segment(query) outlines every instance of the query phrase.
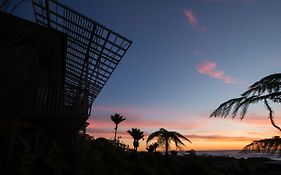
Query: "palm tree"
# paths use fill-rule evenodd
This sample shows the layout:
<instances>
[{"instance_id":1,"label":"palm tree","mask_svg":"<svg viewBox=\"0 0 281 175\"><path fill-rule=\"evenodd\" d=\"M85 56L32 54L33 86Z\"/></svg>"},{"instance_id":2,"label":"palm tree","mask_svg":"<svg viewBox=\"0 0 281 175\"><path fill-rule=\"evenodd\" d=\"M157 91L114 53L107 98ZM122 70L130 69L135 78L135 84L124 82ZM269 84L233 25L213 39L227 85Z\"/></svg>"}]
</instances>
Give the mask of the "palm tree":
<instances>
[{"instance_id":1,"label":"palm tree","mask_svg":"<svg viewBox=\"0 0 281 175\"><path fill-rule=\"evenodd\" d=\"M155 138L157 138L157 142L156 142L158 145L165 146L165 155L168 156L168 151L170 147L171 142L173 141L175 144L177 148L181 146L179 145L183 145L184 147L184 143L179 139L183 139L191 143L191 141L184 136L177 132L173 131L169 131L163 128L162 128L158 131L156 131L149 135L148 140L147 138L147 143Z\"/></svg>"},{"instance_id":2,"label":"palm tree","mask_svg":"<svg viewBox=\"0 0 281 175\"><path fill-rule=\"evenodd\" d=\"M118 124L127 119L125 118L120 114L116 113L113 115L111 115L111 119L115 124L115 131L114 140L114 144L116 141L116 137L118 126Z\"/></svg>"},{"instance_id":3,"label":"palm tree","mask_svg":"<svg viewBox=\"0 0 281 175\"><path fill-rule=\"evenodd\" d=\"M281 84L281 73L276 73L265 77L251 85L241 96L237 98L231 99L221 104L210 116L211 117L222 117L226 118L231 112L232 118L235 118L238 112L240 111L240 119L244 118L248 108L250 104L253 104L258 102L262 100L266 108L269 112L269 116L272 126L281 131L281 128L275 123L273 114L273 110L268 102L271 101L275 103L281 103L281 90L280 92Z\"/></svg>"},{"instance_id":4,"label":"palm tree","mask_svg":"<svg viewBox=\"0 0 281 175\"><path fill-rule=\"evenodd\" d=\"M133 129L127 131L132 137L133 138L133 142L134 150L137 151L137 149L139 146L139 140L143 139L144 137L144 132L139 129L135 128L131 128Z\"/></svg>"},{"instance_id":5,"label":"palm tree","mask_svg":"<svg viewBox=\"0 0 281 175\"><path fill-rule=\"evenodd\" d=\"M248 108L250 104L253 104L258 102L263 101L264 104L269 113L269 118L273 127L281 131L281 128L275 123L274 119L273 110L269 103L270 101L274 103L281 103L281 90L280 92L281 84L281 73L276 73L265 77L251 85L241 96L237 98L231 99L221 104L209 117L221 117L226 118L230 113L234 119L240 110L241 121L245 117ZM241 152L246 153L252 153L256 152L263 153L268 153L272 154L279 150L281 154L281 139L278 137L273 137L273 138L254 141L250 144L244 147Z\"/></svg>"}]
</instances>

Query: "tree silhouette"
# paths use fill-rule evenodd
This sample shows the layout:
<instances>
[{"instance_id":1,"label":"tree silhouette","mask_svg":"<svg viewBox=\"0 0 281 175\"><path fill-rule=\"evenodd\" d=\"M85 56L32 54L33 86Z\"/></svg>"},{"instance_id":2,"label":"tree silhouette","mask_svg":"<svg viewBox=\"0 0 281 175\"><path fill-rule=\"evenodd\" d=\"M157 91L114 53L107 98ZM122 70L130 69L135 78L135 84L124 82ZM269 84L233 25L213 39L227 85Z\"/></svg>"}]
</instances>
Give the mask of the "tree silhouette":
<instances>
[{"instance_id":1,"label":"tree silhouette","mask_svg":"<svg viewBox=\"0 0 281 175\"><path fill-rule=\"evenodd\" d=\"M276 124L274 120L273 111L269 103L269 101L271 101L275 103L281 103L281 93L280 89L281 85L281 73L276 73L265 77L251 85L241 96L237 98L231 99L221 104L210 116L211 117L222 117L226 118L231 112L232 118L235 118L238 112L240 111L240 119L244 118L248 108L250 104L253 104L258 102L262 100L266 108L269 112L269 116L272 126L281 131L281 128Z\"/></svg>"},{"instance_id":2,"label":"tree silhouette","mask_svg":"<svg viewBox=\"0 0 281 175\"><path fill-rule=\"evenodd\" d=\"M127 131L132 137L133 138L133 142L134 150L137 151L137 149L139 146L139 140L143 139L144 137L144 132L139 129L135 128L131 128L133 129Z\"/></svg>"},{"instance_id":3,"label":"tree silhouette","mask_svg":"<svg viewBox=\"0 0 281 175\"><path fill-rule=\"evenodd\" d=\"M152 153L152 152L156 152L157 147L158 149L159 144L158 143L154 143L150 145L145 149L149 152Z\"/></svg>"},{"instance_id":4,"label":"tree silhouette","mask_svg":"<svg viewBox=\"0 0 281 175\"><path fill-rule=\"evenodd\" d=\"M186 145L180 140L183 139L191 143L191 141L184 136L177 132L173 131L169 131L163 128L162 128L158 131L156 131L149 135L148 140L147 138L147 143L155 138L157 138L157 144L165 147L165 155L168 156L168 151L170 147L171 142L174 142L177 148L181 146L179 145Z\"/></svg>"},{"instance_id":5,"label":"tree silhouette","mask_svg":"<svg viewBox=\"0 0 281 175\"><path fill-rule=\"evenodd\" d=\"M118 124L127 119L125 118L120 114L116 113L113 115L111 115L111 119L115 124L115 129L114 142L116 142L116 137L118 126Z\"/></svg>"},{"instance_id":6,"label":"tree silhouette","mask_svg":"<svg viewBox=\"0 0 281 175\"><path fill-rule=\"evenodd\" d=\"M221 104L209 117L222 117L226 118L229 114L232 115L232 118L235 118L240 111L241 121L245 117L248 108L250 104L253 104L258 102L263 101L264 104L269 113L269 118L273 127L281 131L281 128L275 123L274 118L274 113L272 108L269 103L270 101L276 103L281 103L281 93L280 89L281 85L281 73L276 73L265 77L251 85L241 96L237 98L231 99ZM254 141L250 144L245 146L241 152L246 153L267 153L274 154L278 149L281 154L281 139L278 137L274 137L270 139L265 139Z\"/></svg>"},{"instance_id":7,"label":"tree silhouette","mask_svg":"<svg viewBox=\"0 0 281 175\"><path fill-rule=\"evenodd\" d=\"M275 137L267 139L257 140L259 141L254 141L250 144L245 146L241 152L242 153L257 153L272 154L277 153L275 152L279 151L279 156L281 156L281 138L279 136L275 136Z\"/></svg>"},{"instance_id":8,"label":"tree silhouette","mask_svg":"<svg viewBox=\"0 0 281 175\"><path fill-rule=\"evenodd\" d=\"M154 151L155 150L153 145L149 145L146 149L149 153L153 153Z\"/></svg>"}]
</instances>

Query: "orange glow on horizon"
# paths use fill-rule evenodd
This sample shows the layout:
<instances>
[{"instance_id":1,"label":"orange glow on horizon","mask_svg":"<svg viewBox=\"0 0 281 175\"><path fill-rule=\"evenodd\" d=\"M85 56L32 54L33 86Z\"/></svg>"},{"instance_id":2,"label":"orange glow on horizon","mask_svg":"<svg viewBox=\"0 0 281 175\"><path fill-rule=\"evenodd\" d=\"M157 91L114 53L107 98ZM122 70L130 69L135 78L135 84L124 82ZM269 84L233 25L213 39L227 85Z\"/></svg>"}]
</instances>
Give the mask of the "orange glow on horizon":
<instances>
[{"instance_id":1,"label":"orange glow on horizon","mask_svg":"<svg viewBox=\"0 0 281 175\"><path fill-rule=\"evenodd\" d=\"M137 118L125 116L127 119L123 122L119 124L117 136L120 137L120 141L128 145L132 148L132 143L133 141L131 137L127 132L128 129L134 128L138 128L145 132L145 139L140 141L139 151L146 151L146 140L149 134L161 128L164 128L172 131L176 131L184 135L193 142L191 144L187 142L183 150L188 150L192 149L197 150L240 150L245 146L251 143L252 141L266 138L270 138L281 134L277 129L273 128L267 116L262 114L256 115L250 113L241 121L238 117L234 119L229 118L225 119L215 118L207 118L208 114L196 117L182 117L185 116L193 116L187 113L186 113L181 115L180 120L175 120L163 117L161 120L151 120L150 118L140 117ZM88 121L90 124L86 131L95 138L102 137L109 139L113 139L114 135L114 124L109 117L100 117L96 119L92 118ZM143 112L139 109L135 109L146 115L149 111L155 114L165 114L160 111L154 110ZM134 113L130 107L125 109L131 113ZM276 123L281 122L281 120L276 117ZM102 110L111 109L109 108L102 108ZM172 149L176 149L173 146ZM162 148L158 150L164 149Z\"/></svg>"},{"instance_id":2,"label":"orange glow on horizon","mask_svg":"<svg viewBox=\"0 0 281 175\"><path fill-rule=\"evenodd\" d=\"M249 139L251 138L245 139L237 140L237 138L233 138L231 142L231 138L227 138L225 141L221 138L215 139L214 138L210 139L194 139L190 138L191 142L193 143L185 142L185 146L182 147L183 150L191 150L191 149L204 151L202 150L240 150L246 145L252 142L255 139ZM127 145L131 148L133 148L132 143L133 143L133 139L127 134L123 132L118 132L118 137L122 137L120 139L121 143L123 143ZM89 134L94 136L95 138L101 137L107 138L109 139L113 139L114 133L114 131L106 133L93 133L95 134L89 133ZM146 151L146 146L147 148L146 141L147 135L146 135L144 140L140 140L140 146L138 150L141 151ZM171 146L171 150L175 150L175 146ZM158 148L158 150L162 151L165 149L163 148ZM98 137L95 137L96 136L94 135L99 135ZM152 141L150 144L155 142Z\"/></svg>"}]
</instances>

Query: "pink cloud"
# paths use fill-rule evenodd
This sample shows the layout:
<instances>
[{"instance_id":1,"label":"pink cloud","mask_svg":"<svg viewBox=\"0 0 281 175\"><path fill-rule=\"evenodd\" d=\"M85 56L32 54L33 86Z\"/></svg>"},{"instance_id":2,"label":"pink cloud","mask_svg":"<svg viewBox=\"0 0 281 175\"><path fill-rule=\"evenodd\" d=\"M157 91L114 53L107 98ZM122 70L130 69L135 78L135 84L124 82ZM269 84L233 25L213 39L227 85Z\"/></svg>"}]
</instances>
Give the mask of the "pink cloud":
<instances>
[{"instance_id":1,"label":"pink cloud","mask_svg":"<svg viewBox=\"0 0 281 175\"><path fill-rule=\"evenodd\" d=\"M237 79L226 75L225 74L223 70L217 70L216 68L217 64L214 62L206 61L202 63L201 63L197 66L197 70L199 73L207 75L212 78L219 79L223 81L225 82L223 83L232 84L237 83L238 81Z\"/></svg>"},{"instance_id":2,"label":"pink cloud","mask_svg":"<svg viewBox=\"0 0 281 175\"><path fill-rule=\"evenodd\" d=\"M193 15L192 10L188 10L184 12L185 14L188 18L189 23L192 25L198 25L198 22L195 16Z\"/></svg>"},{"instance_id":3,"label":"pink cloud","mask_svg":"<svg viewBox=\"0 0 281 175\"><path fill-rule=\"evenodd\" d=\"M204 26L200 25L199 24L199 23L196 17L193 13L192 10L186 10L185 9L184 14L187 18L189 25L196 30L201 32L205 32L207 30Z\"/></svg>"}]
</instances>

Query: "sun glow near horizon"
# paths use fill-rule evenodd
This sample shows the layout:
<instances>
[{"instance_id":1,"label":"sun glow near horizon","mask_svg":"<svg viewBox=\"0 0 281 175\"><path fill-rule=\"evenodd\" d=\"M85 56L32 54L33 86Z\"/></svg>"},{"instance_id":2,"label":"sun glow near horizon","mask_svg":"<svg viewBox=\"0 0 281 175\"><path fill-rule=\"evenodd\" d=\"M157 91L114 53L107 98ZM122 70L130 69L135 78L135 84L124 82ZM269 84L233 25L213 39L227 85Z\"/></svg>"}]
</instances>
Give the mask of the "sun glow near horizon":
<instances>
[{"instance_id":1,"label":"sun glow near horizon","mask_svg":"<svg viewBox=\"0 0 281 175\"><path fill-rule=\"evenodd\" d=\"M132 138L126 131L132 128L138 128L145 132L145 139L140 141L139 151L146 151L147 146L146 141L148 135L160 128L176 131L182 134L192 141L192 144L184 142L186 146L182 147L183 150L188 150L192 149L197 150L240 150L245 146L255 140L272 137L279 134L277 130L271 126L270 122L266 115L266 111L264 114L256 115L250 112L243 120L227 118L228 119L212 118L208 118L208 114L202 114L203 116L199 116L192 118L187 118L181 117L181 120L175 120L164 115L165 113L165 109L160 113L153 110L148 110L145 112L140 112L140 109L135 108L128 110L130 108L119 108L119 109L120 113L127 119L118 125L118 131L117 135L120 141L132 148ZM113 139L114 133L114 123L110 120L109 115L100 116L100 112L105 112L103 107L100 111L98 106L89 121L90 124L87 129L87 133L91 135L95 138L102 137L109 139ZM151 115L157 115L163 115L163 120L156 120L149 117ZM113 108L107 107L107 112L113 114L113 111L117 109L116 107ZM135 118L133 113L139 114ZM170 149L176 149L173 145ZM149 111L153 112L149 115ZM164 148L160 148L161 151Z\"/></svg>"}]
</instances>

